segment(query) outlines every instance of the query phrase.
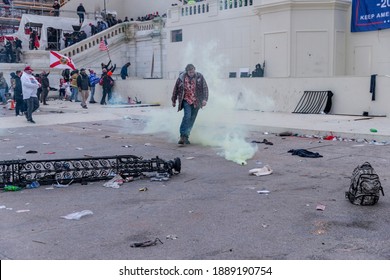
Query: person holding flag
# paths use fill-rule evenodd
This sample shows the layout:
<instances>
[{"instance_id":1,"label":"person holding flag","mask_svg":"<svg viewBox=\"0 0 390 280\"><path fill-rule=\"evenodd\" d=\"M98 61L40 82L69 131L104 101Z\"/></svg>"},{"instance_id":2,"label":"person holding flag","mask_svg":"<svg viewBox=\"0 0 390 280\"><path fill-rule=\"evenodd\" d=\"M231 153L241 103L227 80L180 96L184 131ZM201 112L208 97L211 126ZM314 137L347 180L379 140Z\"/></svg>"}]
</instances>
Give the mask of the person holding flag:
<instances>
[{"instance_id":1,"label":"person holding flag","mask_svg":"<svg viewBox=\"0 0 390 280\"><path fill-rule=\"evenodd\" d=\"M111 63L111 60L109 52L108 44L106 40L107 39L101 39L99 46L99 50L102 51L107 51L108 56L109 58L109 62L107 64L103 63L101 63L101 67L103 71L104 68L107 72L111 71L112 73L114 72L116 68L116 64L110 67Z\"/></svg>"}]
</instances>

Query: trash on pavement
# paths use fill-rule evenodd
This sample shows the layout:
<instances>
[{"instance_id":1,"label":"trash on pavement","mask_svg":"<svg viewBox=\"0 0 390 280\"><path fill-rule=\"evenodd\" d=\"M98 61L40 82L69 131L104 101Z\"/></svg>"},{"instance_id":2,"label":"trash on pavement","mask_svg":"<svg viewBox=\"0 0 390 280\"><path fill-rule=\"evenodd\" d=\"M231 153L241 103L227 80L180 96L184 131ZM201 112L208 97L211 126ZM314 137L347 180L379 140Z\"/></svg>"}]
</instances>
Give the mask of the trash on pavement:
<instances>
[{"instance_id":1,"label":"trash on pavement","mask_svg":"<svg viewBox=\"0 0 390 280\"><path fill-rule=\"evenodd\" d=\"M263 141L259 141L255 140L251 141L251 143L263 143L267 145L272 145L274 144L266 139L263 139Z\"/></svg>"},{"instance_id":2,"label":"trash on pavement","mask_svg":"<svg viewBox=\"0 0 390 280\"><path fill-rule=\"evenodd\" d=\"M268 190L261 190L256 192L259 194L263 194L267 195L271 192Z\"/></svg>"},{"instance_id":3,"label":"trash on pavement","mask_svg":"<svg viewBox=\"0 0 390 280\"><path fill-rule=\"evenodd\" d=\"M146 187L142 187L144 188L140 188L139 191L144 191L144 192L148 190L148 188Z\"/></svg>"},{"instance_id":4,"label":"trash on pavement","mask_svg":"<svg viewBox=\"0 0 390 280\"><path fill-rule=\"evenodd\" d=\"M93 215L93 212L90 210L82 210L84 211L76 212L72 213L65 216L62 216L60 217L66 219L71 220L80 220L80 218L81 218L88 215Z\"/></svg>"},{"instance_id":5,"label":"trash on pavement","mask_svg":"<svg viewBox=\"0 0 390 280\"><path fill-rule=\"evenodd\" d=\"M293 133L289 131L284 131L286 132L282 132L278 134L280 137L291 136L293 135Z\"/></svg>"},{"instance_id":6,"label":"trash on pavement","mask_svg":"<svg viewBox=\"0 0 390 280\"><path fill-rule=\"evenodd\" d=\"M26 209L24 210L17 210L16 213L23 213L31 211L27 209Z\"/></svg>"},{"instance_id":7,"label":"trash on pavement","mask_svg":"<svg viewBox=\"0 0 390 280\"><path fill-rule=\"evenodd\" d=\"M320 204L319 203L316 207L316 210L324 211L326 207L326 205Z\"/></svg>"},{"instance_id":8,"label":"trash on pavement","mask_svg":"<svg viewBox=\"0 0 390 280\"><path fill-rule=\"evenodd\" d=\"M273 173L273 171L269 165L265 165L264 167L260 168L256 168L249 170L249 174L259 176L269 175Z\"/></svg>"},{"instance_id":9,"label":"trash on pavement","mask_svg":"<svg viewBox=\"0 0 390 280\"><path fill-rule=\"evenodd\" d=\"M103 184L104 187L113 188L118 188L124 183L124 179L119 175L115 175L112 179Z\"/></svg>"},{"instance_id":10,"label":"trash on pavement","mask_svg":"<svg viewBox=\"0 0 390 280\"><path fill-rule=\"evenodd\" d=\"M170 174L168 173L159 173L155 174L155 175L151 177L150 181L168 181L170 177Z\"/></svg>"},{"instance_id":11,"label":"trash on pavement","mask_svg":"<svg viewBox=\"0 0 390 280\"><path fill-rule=\"evenodd\" d=\"M134 243L129 247L146 247L153 246L157 245L157 242L160 242L162 244L164 243L158 238L157 237L154 241L150 240L144 242L140 242Z\"/></svg>"},{"instance_id":12,"label":"trash on pavement","mask_svg":"<svg viewBox=\"0 0 390 280\"><path fill-rule=\"evenodd\" d=\"M38 188L40 185L38 181L35 181L31 182L32 183L26 185L26 188L29 189Z\"/></svg>"},{"instance_id":13,"label":"trash on pavement","mask_svg":"<svg viewBox=\"0 0 390 280\"><path fill-rule=\"evenodd\" d=\"M18 186L11 185L7 185L3 187L4 191L20 191L22 188Z\"/></svg>"},{"instance_id":14,"label":"trash on pavement","mask_svg":"<svg viewBox=\"0 0 390 280\"><path fill-rule=\"evenodd\" d=\"M167 235L166 238L167 239L173 240L178 239L178 236L171 234L169 235Z\"/></svg>"},{"instance_id":15,"label":"trash on pavement","mask_svg":"<svg viewBox=\"0 0 390 280\"><path fill-rule=\"evenodd\" d=\"M69 185L72 184L73 180L72 180L67 184L60 184L57 180L57 184L52 184L52 186L58 188L63 188L71 186Z\"/></svg>"},{"instance_id":16,"label":"trash on pavement","mask_svg":"<svg viewBox=\"0 0 390 280\"><path fill-rule=\"evenodd\" d=\"M292 155L297 155L301 157L316 158L324 157L317 152L312 152L305 149L292 149L288 151L288 153L292 153Z\"/></svg>"}]
</instances>

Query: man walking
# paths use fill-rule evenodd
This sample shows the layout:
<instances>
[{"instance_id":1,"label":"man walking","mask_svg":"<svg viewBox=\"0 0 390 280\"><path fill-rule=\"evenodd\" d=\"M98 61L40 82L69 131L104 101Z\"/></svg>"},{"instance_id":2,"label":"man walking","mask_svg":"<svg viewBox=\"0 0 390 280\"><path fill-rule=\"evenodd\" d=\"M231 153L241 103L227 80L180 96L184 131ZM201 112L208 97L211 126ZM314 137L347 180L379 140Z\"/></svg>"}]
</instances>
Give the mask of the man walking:
<instances>
[{"instance_id":1,"label":"man walking","mask_svg":"<svg viewBox=\"0 0 390 280\"><path fill-rule=\"evenodd\" d=\"M15 110L16 116L22 115L25 111L25 104L23 99L22 88L21 80L20 78L22 74L22 71L18 70L17 70L14 77L15 81L14 94L14 100L16 103Z\"/></svg>"},{"instance_id":2,"label":"man walking","mask_svg":"<svg viewBox=\"0 0 390 280\"><path fill-rule=\"evenodd\" d=\"M3 74L3 72L0 72L0 104L5 105L6 105L7 101L5 94L8 92L6 92L8 89L8 85Z\"/></svg>"},{"instance_id":3,"label":"man walking","mask_svg":"<svg viewBox=\"0 0 390 280\"><path fill-rule=\"evenodd\" d=\"M86 12L86 11L82 3L81 2L77 8L77 15L79 16L79 20L80 26L81 26L84 20L84 16Z\"/></svg>"},{"instance_id":4,"label":"man walking","mask_svg":"<svg viewBox=\"0 0 390 280\"><path fill-rule=\"evenodd\" d=\"M184 109L184 115L180 127L180 139L178 144L190 144L189 137L191 131L197 116L199 109L207 105L208 97L208 86L202 74L196 71L194 65L188 64L185 69L185 71L180 74L175 84L171 100L172 100L172 106L176 107L176 99L178 102L178 111Z\"/></svg>"},{"instance_id":5,"label":"man walking","mask_svg":"<svg viewBox=\"0 0 390 280\"><path fill-rule=\"evenodd\" d=\"M50 73L51 72L47 73L44 70L41 74L41 83L42 87L41 100L40 100L43 105L48 105L46 101L50 90L50 83L48 77L48 76Z\"/></svg>"},{"instance_id":6,"label":"man walking","mask_svg":"<svg viewBox=\"0 0 390 280\"><path fill-rule=\"evenodd\" d=\"M38 89L41 85L32 74L33 70L30 66L26 66L28 67L25 67L24 71L21 77L22 88L23 98L26 104L27 104L27 108L26 117L29 122L34 123L36 123L35 122L32 117L32 113L38 109L39 107L39 103L37 95L37 91Z\"/></svg>"},{"instance_id":7,"label":"man walking","mask_svg":"<svg viewBox=\"0 0 390 280\"><path fill-rule=\"evenodd\" d=\"M128 67L132 64L129 62L127 63L126 64L122 66L120 74L122 79L123 80L124 80L129 76L128 73Z\"/></svg>"},{"instance_id":8,"label":"man walking","mask_svg":"<svg viewBox=\"0 0 390 280\"><path fill-rule=\"evenodd\" d=\"M80 70L80 74L77 78L77 84L78 90L81 94L81 98L82 98L81 104L82 108L86 109L88 108L86 103L89 95L89 78L87 74L86 75L86 70L87 69L83 68Z\"/></svg>"},{"instance_id":9,"label":"man walking","mask_svg":"<svg viewBox=\"0 0 390 280\"><path fill-rule=\"evenodd\" d=\"M89 103L94 104L92 103L97 103L94 98L94 97L96 86L99 83L100 79L92 69L90 69L89 72L90 72L89 77L89 83L91 94L91 95Z\"/></svg>"}]
</instances>

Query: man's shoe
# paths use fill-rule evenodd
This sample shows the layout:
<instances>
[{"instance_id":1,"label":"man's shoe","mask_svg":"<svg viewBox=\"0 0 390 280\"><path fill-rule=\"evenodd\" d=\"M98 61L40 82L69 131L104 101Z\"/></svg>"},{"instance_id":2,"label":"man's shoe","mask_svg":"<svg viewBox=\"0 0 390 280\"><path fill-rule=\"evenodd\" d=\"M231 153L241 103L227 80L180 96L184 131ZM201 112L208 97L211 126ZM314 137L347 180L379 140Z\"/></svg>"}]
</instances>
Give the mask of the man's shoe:
<instances>
[{"instance_id":1,"label":"man's shoe","mask_svg":"<svg viewBox=\"0 0 390 280\"><path fill-rule=\"evenodd\" d=\"M188 138L189 137L185 137L184 139L184 143L188 145L189 144L191 144Z\"/></svg>"},{"instance_id":2,"label":"man's shoe","mask_svg":"<svg viewBox=\"0 0 390 280\"><path fill-rule=\"evenodd\" d=\"M31 119L32 120L28 120L28 122L36 124L35 123L35 121Z\"/></svg>"},{"instance_id":3,"label":"man's shoe","mask_svg":"<svg viewBox=\"0 0 390 280\"><path fill-rule=\"evenodd\" d=\"M185 141L185 137L181 136L178 142L178 144L183 145L184 145Z\"/></svg>"}]
</instances>

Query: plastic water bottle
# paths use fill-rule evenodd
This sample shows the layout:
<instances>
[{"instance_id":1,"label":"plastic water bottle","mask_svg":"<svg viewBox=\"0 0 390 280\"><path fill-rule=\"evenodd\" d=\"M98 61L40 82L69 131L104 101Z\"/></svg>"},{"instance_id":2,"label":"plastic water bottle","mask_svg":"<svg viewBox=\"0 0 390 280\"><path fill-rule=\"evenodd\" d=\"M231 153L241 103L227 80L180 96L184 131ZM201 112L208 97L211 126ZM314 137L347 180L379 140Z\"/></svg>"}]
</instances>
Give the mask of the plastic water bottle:
<instances>
[{"instance_id":1,"label":"plastic water bottle","mask_svg":"<svg viewBox=\"0 0 390 280\"><path fill-rule=\"evenodd\" d=\"M11 185L7 185L4 187L4 191L18 191L22 189L22 188L17 186Z\"/></svg>"},{"instance_id":2,"label":"plastic water bottle","mask_svg":"<svg viewBox=\"0 0 390 280\"><path fill-rule=\"evenodd\" d=\"M26 187L27 189L38 188L40 185L38 181L33 181L32 183L27 185Z\"/></svg>"}]
</instances>

